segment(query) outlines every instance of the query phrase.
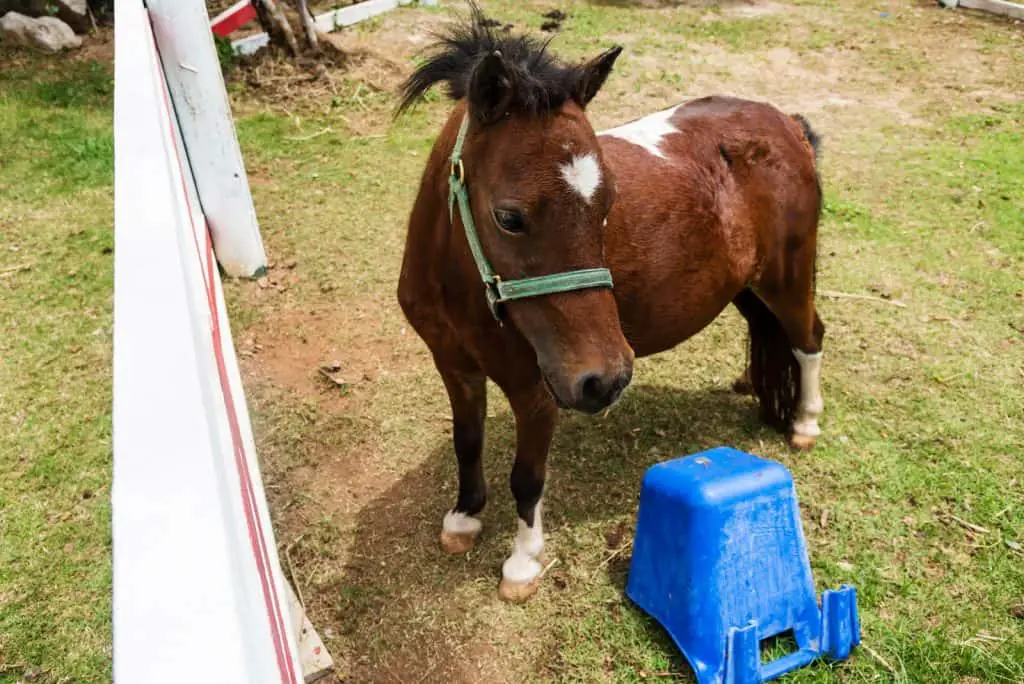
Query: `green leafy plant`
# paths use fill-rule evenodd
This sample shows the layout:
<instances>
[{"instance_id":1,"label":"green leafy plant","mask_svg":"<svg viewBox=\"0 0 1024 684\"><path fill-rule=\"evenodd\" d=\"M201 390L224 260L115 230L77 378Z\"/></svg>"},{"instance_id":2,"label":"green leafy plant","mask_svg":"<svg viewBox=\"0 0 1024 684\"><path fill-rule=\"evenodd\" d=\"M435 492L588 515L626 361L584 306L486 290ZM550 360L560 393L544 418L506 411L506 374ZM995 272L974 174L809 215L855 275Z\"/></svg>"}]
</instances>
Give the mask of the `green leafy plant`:
<instances>
[{"instance_id":1,"label":"green leafy plant","mask_svg":"<svg viewBox=\"0 0 1024 684\"><path fill-rule=\"evenodd\" d=\"M214 35L214 39L216 47L218 59L220 63L222 71L225 77L230 76L238 66L239 59L232 46L231 41L228 37Z\"/></svg>"}]
</instances>

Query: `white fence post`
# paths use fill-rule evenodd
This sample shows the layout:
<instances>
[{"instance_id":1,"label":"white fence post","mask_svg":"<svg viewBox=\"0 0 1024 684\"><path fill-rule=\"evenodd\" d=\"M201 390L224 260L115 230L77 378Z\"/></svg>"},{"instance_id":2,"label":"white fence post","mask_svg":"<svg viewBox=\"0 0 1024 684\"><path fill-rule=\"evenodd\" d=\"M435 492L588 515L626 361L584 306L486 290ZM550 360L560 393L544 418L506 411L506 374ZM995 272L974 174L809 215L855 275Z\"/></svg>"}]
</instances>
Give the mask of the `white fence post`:
<instances>
[{"instance_id":1,"label":"white fence post","mask_svg":"<svg viewBox=\"0 0 1024 684\"><path fill-rule=\"evenodd\" d=\"M217 259L226 273L232 276L249 277L261 275L266 269L266 256L255 213L207 12L203 0L148 0L147 4L173 103L203 209L209 223Z\"/></svg>"}]
</instances>

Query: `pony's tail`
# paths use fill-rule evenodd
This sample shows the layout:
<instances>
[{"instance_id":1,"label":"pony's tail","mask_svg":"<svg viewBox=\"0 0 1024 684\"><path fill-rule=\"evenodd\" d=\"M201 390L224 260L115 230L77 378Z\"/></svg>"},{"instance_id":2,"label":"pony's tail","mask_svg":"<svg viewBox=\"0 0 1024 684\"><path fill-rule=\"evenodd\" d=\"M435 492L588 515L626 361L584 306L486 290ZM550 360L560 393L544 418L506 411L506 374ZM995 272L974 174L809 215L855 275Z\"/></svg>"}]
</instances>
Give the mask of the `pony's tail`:
<instances>
[{"instance_id":1,"label":"pony's tail","mask_svg":"<svg viewBox=\"0 0 1024 684\"><path fill-rule=\"evenodd\" d=\"M802 115L798 113L791 116L800 126L805 139L810 146L812 150L816 165L820 159L821 137L812 127L809 121Z\"/></svg>"},{"instance_id":2,"label":"pony's tail","mask_svg":"<svg viewBox=\"0 0 1024 684\"><path fill-rule=\"evenodd\" d=\"M733 301L749 323L749 358L750 380L753 391L759 400L761 421L782 433L789 430L795 418L800 384L800 367L792 351L791 344L779 320L766 304L749 289L745 289Z\"/></svg>"}]
</instances>

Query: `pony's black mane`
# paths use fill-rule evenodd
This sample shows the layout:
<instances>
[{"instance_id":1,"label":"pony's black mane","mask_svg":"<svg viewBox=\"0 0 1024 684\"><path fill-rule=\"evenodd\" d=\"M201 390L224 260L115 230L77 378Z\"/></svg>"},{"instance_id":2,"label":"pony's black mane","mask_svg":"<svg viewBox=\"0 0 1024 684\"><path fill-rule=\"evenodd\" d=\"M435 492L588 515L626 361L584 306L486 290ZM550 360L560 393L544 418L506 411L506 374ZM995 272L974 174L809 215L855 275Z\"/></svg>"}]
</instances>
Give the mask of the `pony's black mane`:
<instances>
[{"instance_id":1,"label":"pony's black mane","mask_svg":"<svg viewBox=\"0 0 1024 684\"><path fill-rule=\"evenodd\" d=\"M488 20L475 2L469 2L471 13L467 21L452 26L445 32L434 35L437 39L429 56L403 84L397 113L402 113L416 102L435 84L443 82L447 87L447 94L453 101L469 96L470 79L474 69L482 58L496 51L500 52L514 84L514 93L510 109L520 113L535 115L555 111L571 98L583 72L583 67L564 64L547 51L549 40L542 41L526 36L498 35L491 28L495 22Z\"/></svg>"}]
</instances>

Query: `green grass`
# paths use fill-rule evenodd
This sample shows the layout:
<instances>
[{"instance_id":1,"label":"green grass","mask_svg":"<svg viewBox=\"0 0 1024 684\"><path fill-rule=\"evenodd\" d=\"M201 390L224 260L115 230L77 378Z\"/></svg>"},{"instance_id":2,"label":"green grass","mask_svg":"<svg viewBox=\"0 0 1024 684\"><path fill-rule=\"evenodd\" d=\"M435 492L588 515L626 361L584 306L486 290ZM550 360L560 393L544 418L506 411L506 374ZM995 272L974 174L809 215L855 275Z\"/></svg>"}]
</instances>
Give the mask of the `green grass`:
<instances>
[{"instance_id":1,"label":"green grass","mask_svg":"<svg viewBox=\"0 0 1024 684\"><path fill-rule=\"evenodd\" d=\"M29 67L5 69L2 76L4 105L4 145L2 154L4 173L1 180L7 198L41 202L45 197L74 194L86 189L110 188L113 171L113 136L110 121L113 87L109 66L91 62L72 62L68 73L41 75Z\"/></svg>"},{"instance_id":2,"label":"green grass","mask_svg":"<svg viewBox=\"0 0 1024 684\"><path fill-rule=\"evenodd\" d=\"M300 110L256 106L243 79L232 85L240 137L272 266L268 278L281 289L231 281L225 286L282 554L324 638L352 682L481 681L627 682L688 680L686 665L662 630L623 597L639 479L652 462L726 443L785 462L796 478L818 588L849 582L858 587L865 645L845 664L818 664L787 677L791 682L1024 682L1024 624L1011 610L1024 601L1024 519L1024 333L1024 105L1024 35L1011 24L918 4L796 2L773 14L740 18L728 9L635 9L574 1L553 49L576 60L620 41L627 49L590 114L603 125L643 113L684 93L722 88L803 110L826 137L821 169L827 193L818 266L821 291L873 295L907 305L820 297L826 332L824 436L812 455L791 454L778 436L758 425L751 403L725 389L743 364L742 325L731 311L679 349L639 362L633 388L605 420L566 415L553 444L546 516L548 552L558 560L535 601L517 608L496 600L496 580L516 523L507 478L514 441L508 404L492 389L486 458L490 498L478 547L466 557L445 557L435 547L440 518L454 497L455 472L445 394L427 353L400 315L394 295L409 207L447 104L438 96L393 123L391 98L364 85L359 71L333 76L333 89ZM40 670L53 681L105 681L110 677L109 397L111 257L110 81L107 67L77 64L60 76L48 60L34 58L0 70L0 269L32 265L0 280L0 421L12 417L0 449L0 683ZM412 67L415 45L401 42L426 15L409 9L357 29L388 44ZM497 18L536 30L548 5L506 0L485 3ZM343 394L317 380L317 363L339 360L349 387ZM789 647L783 639L769 648L773 657Z\"/></svg>"},{"instance_id":3,"label":"green grass","mask_svg":"<svg viewBox=\"0 0 1024 684\"><path fill-rule=\"evenodd\" d=\"M34 674L34 681L102 681L110 678L110 360L112 277L112 80L108 65L72 62L57 65L41 59L22 61L13 52L0 54L0 190L0 321L0 415L5 426L0 431L0 681L13 682Z\"/></svg>"}]
</instances>

